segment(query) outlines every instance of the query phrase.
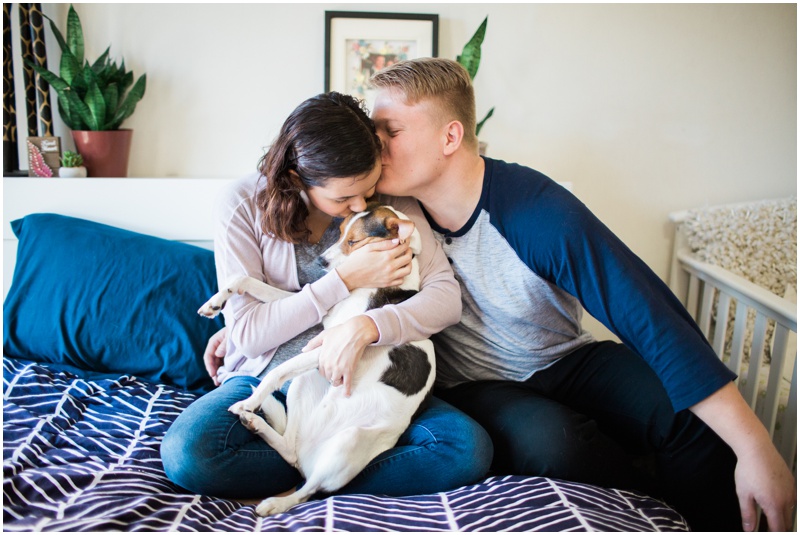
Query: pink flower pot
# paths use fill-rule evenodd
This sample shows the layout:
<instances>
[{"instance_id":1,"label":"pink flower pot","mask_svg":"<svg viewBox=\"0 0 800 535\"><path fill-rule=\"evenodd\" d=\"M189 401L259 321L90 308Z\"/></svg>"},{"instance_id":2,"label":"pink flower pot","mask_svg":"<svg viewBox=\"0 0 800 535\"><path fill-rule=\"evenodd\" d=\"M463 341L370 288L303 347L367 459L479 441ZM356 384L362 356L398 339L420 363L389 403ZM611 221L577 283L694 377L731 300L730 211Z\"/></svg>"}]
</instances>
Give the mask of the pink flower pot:
<instances>
[{"instance_id":1,"label":"pink flower pot","mask_svg":"<svg viewBox=\"0 0 800 535\"><path fill-rule=\"evenodd\" d=\"M111 131L72 131L72 136L77 150L84 159L84 164L87 169L89 177L127 177L127 172L133 131L129 129L122 129Z\"/></svg>"}]
</instances>

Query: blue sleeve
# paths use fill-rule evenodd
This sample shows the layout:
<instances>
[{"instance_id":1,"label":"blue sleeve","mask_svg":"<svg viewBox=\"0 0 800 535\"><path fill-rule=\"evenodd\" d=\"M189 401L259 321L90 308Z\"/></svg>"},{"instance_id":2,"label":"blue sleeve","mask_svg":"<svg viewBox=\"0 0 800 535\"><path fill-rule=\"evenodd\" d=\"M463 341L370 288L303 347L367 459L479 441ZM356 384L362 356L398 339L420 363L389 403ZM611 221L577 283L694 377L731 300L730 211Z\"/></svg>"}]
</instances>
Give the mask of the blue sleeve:
<instances>
[{"instance_id":1,"label":"blue sleeve","mask_svg":"<svg viewBox=\"0 0 800 535\"><path fill-rule=\"evenodd\" d=\"M495 185L492 190L491 210L494 225L506 238L522 260L537 274L578 298L586 310L619 337L622 342L645 359L661 379L676 411L690 407L717 391L735 377L717 357L692 318L664 282L572 194L543 175L534 172L533 179Z\"/></svg>"}]
</instances>

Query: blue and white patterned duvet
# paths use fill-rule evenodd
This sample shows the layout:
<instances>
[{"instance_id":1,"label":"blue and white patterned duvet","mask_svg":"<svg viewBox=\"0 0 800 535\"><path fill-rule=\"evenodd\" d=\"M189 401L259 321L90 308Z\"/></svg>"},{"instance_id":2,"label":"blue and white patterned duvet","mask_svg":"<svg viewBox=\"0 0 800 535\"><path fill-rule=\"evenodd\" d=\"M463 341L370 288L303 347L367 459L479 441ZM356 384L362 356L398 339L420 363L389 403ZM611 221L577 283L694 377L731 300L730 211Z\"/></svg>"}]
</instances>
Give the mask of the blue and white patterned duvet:
<instances>
[{"instance_id":1,"label":"blue and white patterned duvet","mask_svg":"<svg viewBox=\"0 0 800 535\"><path fill-rule=\"evenodd\" d=\"M300 505L286 513L265 519L256 516L254 505L192 494L172 484L164 474L159 453L161 440L174 418L197 397L192 394L124 375L111 377L62 371L41 364L4 357L3 410L3 527L5 531L363 531L592 531L664 531L686 530L684 519L661 502L626 492L542 478L513 476L491 477L478 484L439 494L396 498L361 495L337 496Z\"/></svg>"}]
</instances>

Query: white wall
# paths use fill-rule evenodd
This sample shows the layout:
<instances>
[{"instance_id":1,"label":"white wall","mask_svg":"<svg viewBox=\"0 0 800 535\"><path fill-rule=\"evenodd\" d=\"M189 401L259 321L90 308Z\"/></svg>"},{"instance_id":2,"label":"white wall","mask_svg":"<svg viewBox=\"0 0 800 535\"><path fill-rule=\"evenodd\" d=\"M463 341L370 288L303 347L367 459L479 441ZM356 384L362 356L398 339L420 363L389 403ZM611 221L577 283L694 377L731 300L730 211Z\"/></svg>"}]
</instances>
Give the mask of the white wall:
<instances>
[{"instance_id":1,"label":"white wall","mask_svg":"<svg viewBox=\"0 0 800 535\"><path fill-rule=\"evenodd\" d=\"M438 13L440 17L440 56L454 58L486 14L490 15L481 68L475 81L479 115L494 105L497 111L481 133L491 156L532 166L561 181L572 181L574 192L664 279L667 275L669 247L667 215L670 211L709 204L796 195L797 128L796 89L796 6L792 4L366 4L77 4L87 37L87 55L94 58L112 43L112 56L123 57L136 74L148 72L147 94L126 126L135 129L131 176L236 176L252 171L287 114L303 99L323 90L324 11L335 10ZM44 10L63 26L68 4L44 4Z\"/></svg>"}]
</instances>

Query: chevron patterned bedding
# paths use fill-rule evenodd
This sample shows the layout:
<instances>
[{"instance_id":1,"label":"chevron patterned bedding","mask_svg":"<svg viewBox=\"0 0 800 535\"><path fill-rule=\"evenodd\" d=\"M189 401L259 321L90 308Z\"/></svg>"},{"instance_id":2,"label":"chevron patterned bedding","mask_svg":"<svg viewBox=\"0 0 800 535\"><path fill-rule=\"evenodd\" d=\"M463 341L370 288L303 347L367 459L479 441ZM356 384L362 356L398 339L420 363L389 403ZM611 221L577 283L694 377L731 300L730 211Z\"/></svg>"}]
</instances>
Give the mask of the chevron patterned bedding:
<instances>
[{"instance_id":1,"label":"chevron patterned bedding","mask_svg":"<svg viewBox=\"0 0 800 535\"><path fill-rule=\"evenodd\" d=\"M3 527L5 531L365 531L594 531L686 531L687 525L677 513L660 502L630 493L535 477L491 477L475 485L439 494L407 497L399 499L365 495L337 496L301 505L284 514L264 519L255 516L254 505L190 494L174 485L164 475L159 454L160 440L175 417L195 399L195 395L126 375L104 376L4 357L3 410Z\"/></svg>"}]
</instances>

